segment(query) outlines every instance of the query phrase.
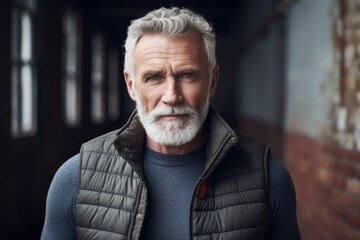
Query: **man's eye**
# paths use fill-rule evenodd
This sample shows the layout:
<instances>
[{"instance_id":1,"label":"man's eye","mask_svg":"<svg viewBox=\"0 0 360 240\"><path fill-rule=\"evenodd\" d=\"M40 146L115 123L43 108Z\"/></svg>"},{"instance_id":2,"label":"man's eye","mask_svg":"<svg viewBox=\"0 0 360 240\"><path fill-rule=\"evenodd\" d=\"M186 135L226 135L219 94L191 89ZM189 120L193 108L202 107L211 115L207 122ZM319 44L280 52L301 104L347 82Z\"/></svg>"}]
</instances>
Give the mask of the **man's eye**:
<instances>
[{"instance_id":1,"label":"man's eye","mask_svg":"<svg viewBox=\"0 0 360 240\"><path fill-rule=\"evenodd\" d=\"M149 81L155 81L160 79L161 78L157 75L153 75L155 76L151 76L146 79Z\"/></svg>"},{"instance_id":2,"label":"man's eye","mask_svg":"<svg viewBox=\"0 0 360 240\"><path fill-rule=\"evenodd\" d=\"M195 75L192 73L184 73L180 75L180 78L183 79L187 79L191 80L195 78Z\"/></svg>"}]
</instances>

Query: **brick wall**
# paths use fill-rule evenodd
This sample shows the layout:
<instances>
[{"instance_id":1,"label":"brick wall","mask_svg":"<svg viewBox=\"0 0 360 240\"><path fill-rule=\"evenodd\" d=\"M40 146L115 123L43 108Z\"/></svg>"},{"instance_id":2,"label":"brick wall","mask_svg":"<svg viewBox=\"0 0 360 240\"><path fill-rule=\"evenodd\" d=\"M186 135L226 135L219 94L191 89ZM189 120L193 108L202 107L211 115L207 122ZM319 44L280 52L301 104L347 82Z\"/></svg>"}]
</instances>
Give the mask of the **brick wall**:
<instances>
[{"instance_id":1,"label":"brick wall","mask_svg":"<svg viewBox=\"0 0 360 240\"><path fill-rule=\"evenodd\" d=\"M291 173L296 189L297 195L298 217L301 228L303 239L360 239L360 153L355 151L347 150L331 144L325 144L310 138L295 134L287 134L285 142L285 163Z\"/></svg>"}]
</instances>

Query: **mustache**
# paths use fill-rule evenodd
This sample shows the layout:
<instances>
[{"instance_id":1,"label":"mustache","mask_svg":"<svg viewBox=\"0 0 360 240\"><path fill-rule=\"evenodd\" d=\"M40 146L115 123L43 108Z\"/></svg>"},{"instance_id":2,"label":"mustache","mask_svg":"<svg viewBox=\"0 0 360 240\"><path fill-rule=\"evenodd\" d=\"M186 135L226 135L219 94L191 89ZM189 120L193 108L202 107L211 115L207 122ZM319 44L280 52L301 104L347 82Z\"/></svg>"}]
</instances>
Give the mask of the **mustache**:
<instances>
[{"instance_id":1,"label":"mustache","mask_svg":"<svg viewBox=\"0 0 360 240\"><path fill-rule=\"evenodd\" d=\"M194 112L194 111L191 107L187 106L175 106L161 105L149 112L153 117L159 117L163 115L176 115L193 114Z\"/></svg>"}]
</instances>

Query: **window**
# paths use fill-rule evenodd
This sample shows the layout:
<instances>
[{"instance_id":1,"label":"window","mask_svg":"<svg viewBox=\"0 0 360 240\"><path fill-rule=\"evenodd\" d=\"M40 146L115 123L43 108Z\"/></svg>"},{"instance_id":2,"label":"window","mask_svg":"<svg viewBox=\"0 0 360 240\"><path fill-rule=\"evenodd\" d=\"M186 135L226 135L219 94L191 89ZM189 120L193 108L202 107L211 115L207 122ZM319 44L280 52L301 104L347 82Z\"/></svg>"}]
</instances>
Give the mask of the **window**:
<instances>
[{"instance_id":1,"label":"window","mask_svg":"<svg viewBox=\"0 0 360 240\"><path fill-rule=\"evenodd\" d=\"M34 18L36 7L36 0L19 0L15 2L12 15L12 33L11 40L12 44L11 55L12 70L11 81L11 132L13 137L17 137L33 135L36 133L37 127L37 92L36 69L36 63L34 55Z\"/></svg>"},{"instance_id":2,"label":"window","mask_svg":"<svg viewBox=\"0 0 360 240\"><path fill-rule=\"evenodd\" d=\"M80 62L81 49L80 42L81 44L80 26L79 22L78 17L72 10L66 10L64 15L63 22L64 45L63 54L63 96L64 116L66 125L71 127L79 125L81 120L81 85L80 68L81 60Z\"/></svg>"},{"instance_id":3,"label":"window","mask_svg":"<svg viewBox=\"0 0 360 240\"><path fill-rule=\"evenodd\" d=\"M91 117L93 122L98 124L104 122L105 118L105 98L104 69L105 65L104 60L104 37L99 33L93 34L92 43L92 66L91 81L92 85L91 90Z\"/></svg>"},{"instance_id":4,"label":"window","mask_svg":"<svg viewBox=\"0 0 360 240\"><path fill-rule=\"evenodd\" d=\"M109 120L114 121L118 119L119 117L119 108L120 104L119 99L119 68L118 49L115 47L111 47L108 56L108 116Z\"/></svg>"}]
</instances>

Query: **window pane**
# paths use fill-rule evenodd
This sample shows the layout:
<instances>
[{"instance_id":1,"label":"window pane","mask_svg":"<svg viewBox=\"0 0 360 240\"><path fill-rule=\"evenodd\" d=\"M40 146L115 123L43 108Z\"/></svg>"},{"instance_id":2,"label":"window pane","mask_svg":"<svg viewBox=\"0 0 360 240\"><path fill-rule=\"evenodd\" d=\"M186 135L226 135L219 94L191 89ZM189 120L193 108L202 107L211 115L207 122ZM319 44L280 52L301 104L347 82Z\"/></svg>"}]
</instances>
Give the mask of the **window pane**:
<instances>
[{"instance_id":1,"label":"window pane","mask_svg":"<svg viewBox=\"0 0 360 240\"><path fill-rule=\"evenodd\" d=\"M76 41L77 33L77 27L76 16L71 12L69 11L65 14L63 26L64 24L65 45L65 61L66 71L72 73L73 75L76 71L77 67L77 39Z\"/></svg>"},{"instance_id":2,"label":"window pane","mask_svg":"<svg viewBox=\"0 0 360 240\"><path fill-rule=\"evenodd\" d=\"M30 16L28 12L23 12L21 18L21 37L22 35L21 44L21 60L25 62L30 61L32 57L32 32Z\"/></svg>"},{"instance_id":3,"label":"window pane","mask_svg":"<svg viewBox=\"0 0 360 240\"><path fill-rule=\"evenodd\" d=\"M92 98L93 102L92 109L92 116L93 122L98 123L103 122L104 118L103 113L102 100L103 98L102 91L96 88L94 88L92 92Z\"/></svg>"},{"instance_id":4,"label":"window pane","mask_svg":"<svg viewBox=\"0 0 360 240\"><path fill-rule=\"evenodd\" d=\"M92 44L92 98L91 96L92 104L91 109L92 115L92 119L94 123L102 123L105 119L104 87L104 44L103 37L99 34L93 35Z\"/></svg>"},{"instance_id":5,"label":"window pane","mask_svg":"<svg viewBox=\"0 0 360 240\"><path fill-rule=\"evenodd\" d=\"M20 107L22 115L21 120L21 129L23 132L27 132L29 133L33 131L34 127L34 98L33 96L34 90L32 72L32 70L29 65L26 65L22 67L21 72L21 92L20 90L21 103Z\"/></svg>"},{"instance_id":6,"label":"window pane","mask_svg":"<svg viewBox=\"0 0 360 240\"><path fill-rule=\"evenodd\" d=\"M78 123L79 121L77 105L77 101L76 94L77 96L76 89L76 84L75 79L66 79L65 84L66 84L65 89L65 107L66 105L65 113L66 121L68 125L74 125Z\"/></svg>"},{"instance_id":7,"label":"window pane","mask_svg":"<svg viewBox=\"0 0 360 240\"><path fill-rule=\"evenodd\" d=\"M76 14L70 10L66 10L63 21L64 46L63 53L63 93L64 91L63 97L65 121L68 126L76 126L80 123L81 115L81 93L80 74L79 76L80 68L79 70L80 62L80 52L79 25Z\"/></svg>"},{"instance_id":8,"label":"window pane","mask_svg":"<svg viewBox=\"0 0 360 240\"><path fill-rule=\"evenodd\" d=\"M36 110L36 104L35 91L34 76L33 71L30 65L25 65L20 68L20 72L18 66L13 66L12 71L12 133L14 137L30 135L35 133L36 127L36 120L35 116Z\"/></svg>"}]
</instances>

